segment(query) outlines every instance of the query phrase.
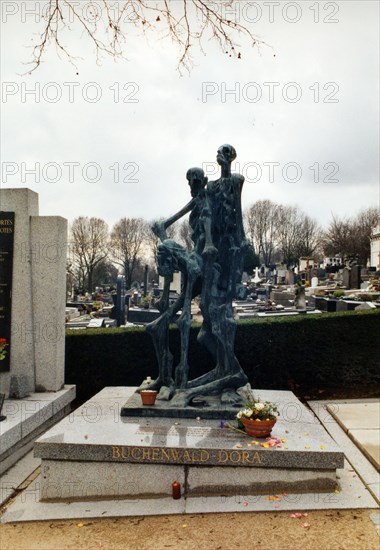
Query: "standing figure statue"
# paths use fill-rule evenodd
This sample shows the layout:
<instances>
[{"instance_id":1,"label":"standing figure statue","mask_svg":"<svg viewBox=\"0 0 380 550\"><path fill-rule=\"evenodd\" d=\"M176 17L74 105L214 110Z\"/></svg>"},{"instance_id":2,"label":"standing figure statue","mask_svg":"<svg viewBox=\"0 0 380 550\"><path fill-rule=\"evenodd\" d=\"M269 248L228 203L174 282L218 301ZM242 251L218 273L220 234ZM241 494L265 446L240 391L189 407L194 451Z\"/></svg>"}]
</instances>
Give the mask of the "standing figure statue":
<instances>
[{"instance_id":1,"label":"standing figure statue","mask_svg":"<svg viewBox=\"0 0 380 550\"><path fill-rule=\"evenodd\" d=\"M244 233L241 203L241 195L244 177L238 174L231 174L231 163L236 159L236 150L230 145L222 145L217 151L217 161L221 168L221 178L208 183L201 168L190 169L187 174L192 196L191 201L177 213L163 222L156 223L152 229L161 241L158 250L158 271L165 279L163 295L160 302L162 315L147 326L148 332L152 335L159 367L159 377L148 387L160 390L158 398L170 400L169 407L186 407L198 396L220 395L222 403L241 404L241 396L235 391L247 384L248 380L234 353L236 325L233 315L232 303L241 280L244 254L247 244ZM194 380L189 380L189 366L187 360L191 319L191 300L199 294L201 298L202 325L197 340L209 350L215 362L214 368L204 375ZM191 252L166 237L166 228L190 211L189 220L194 246ZM182 312L177 322L181 336L181 359L173 374L173 358L169 346L169 326L181 308ZM184 273L184 285L180 296L171 307L168 300L170 282L174 269Z\"/></svg>"}]
</instances>

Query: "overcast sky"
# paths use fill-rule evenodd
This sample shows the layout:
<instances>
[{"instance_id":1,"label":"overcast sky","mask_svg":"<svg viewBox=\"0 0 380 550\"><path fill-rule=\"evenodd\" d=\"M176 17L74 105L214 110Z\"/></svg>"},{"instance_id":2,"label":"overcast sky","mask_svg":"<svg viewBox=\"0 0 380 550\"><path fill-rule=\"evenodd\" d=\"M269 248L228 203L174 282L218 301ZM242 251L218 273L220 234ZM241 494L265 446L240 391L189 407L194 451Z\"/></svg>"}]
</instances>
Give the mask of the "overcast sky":
<instances>
[{"instance_id":1,"label":"overcast sky","mask_svg":"<svg viewBox=\"0 0 380 550\"><path fill-rule=\"evenodd\" d=\"M134 37L128 48L128 61L115 62L105 57L98 67L89 40L75 29L64 37L67 45L79 57L78 72L51 49L42 66L30 76L18 76L27 69L22 63L29 59L33 35L43 26L24 10L36 2L2 2L2 42L1 55L2 77L2 187L28 187L40 194L40 215L60 215L71 221L79 215L101 217L111 225L122 217L156 218L174 213L190 198L185 173L190 166L203 166L211 180L217 177L216 150L223 142L234 145L239 155L234 169L246 177L243 193L243 207L265 198L284 204L297 205L324 224L335 214L349 216L369 206L379 206L379 1L347 1L319 3L319 23L314 2L273 3L273 23L267 3L260 2L241 2L240 21L271 46L261 46L260 50L243 47L241 59L230 58L211 43L205 43L206 57L194 46L195 65L190 75L177 72L178 49L169 41ZM34 87L38 95L24 93ZM27 171L37 168L37 176Z\"/></svg>"}]
</instances>

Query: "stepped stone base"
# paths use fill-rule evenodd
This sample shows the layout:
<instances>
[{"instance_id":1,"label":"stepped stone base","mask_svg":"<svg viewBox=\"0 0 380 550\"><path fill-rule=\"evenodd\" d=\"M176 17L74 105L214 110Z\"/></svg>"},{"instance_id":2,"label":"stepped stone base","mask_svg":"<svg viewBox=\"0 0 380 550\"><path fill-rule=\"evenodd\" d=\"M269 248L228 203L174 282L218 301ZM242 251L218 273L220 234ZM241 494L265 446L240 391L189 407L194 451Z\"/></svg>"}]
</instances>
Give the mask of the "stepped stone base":
<instances>
[{"instance_id":1,"label":"stepped stone base","mask_svg":"<svg viewBox=\"0 0 380 550\"><path fill-rule=\"evenodd\" d=\"M183 496L215 495L295 493L310 492L332 492L337 488L336 469L343 467L343 454L312 413L291 392L259 390L260 399L277 401L281 415L273 431L273 436L283 439L280 447L264 448L265 439L253 439L221 425L222 419L154 418L120 416L121 410L128 398L135 392L136 388L120 387L107 387L37 440L34 455L42 459L41 500L61 500L129 497L133 499L170 496L173 481L181 482Z\"/></svg>"},{"instance_id":2,"label":"stepped stone base","mask_svg":"<svg viewBox=\"0 0 380 550\"><path fill-rule=\"evenodd\" d=\"M56 392L35 392L22 399L6 399L3 408L3 413L6 418L0 424L0 475L7 470L32 448L33 442L38 436L60 420L69 412L71 403L75 398L75 385L66 385L63 389Z\"/></svg>"}]
</instances>

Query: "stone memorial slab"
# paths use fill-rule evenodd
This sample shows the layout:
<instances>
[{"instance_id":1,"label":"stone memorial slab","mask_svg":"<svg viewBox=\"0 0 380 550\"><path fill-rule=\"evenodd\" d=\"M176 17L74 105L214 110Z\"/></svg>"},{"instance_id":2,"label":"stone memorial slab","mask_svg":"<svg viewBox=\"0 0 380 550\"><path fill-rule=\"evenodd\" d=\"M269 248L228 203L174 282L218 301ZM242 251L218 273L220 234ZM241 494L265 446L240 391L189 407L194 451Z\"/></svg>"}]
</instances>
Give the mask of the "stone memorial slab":
<instances>
[{"instance_id":1,"label":"stone memorial slab","mask_svg":"<svg viewBox=\"0 0 380 550\"><path fill-rule=\"evenodd\" d=\"M57 500L111 498L160 498L170 495L172 480L180 481L184 496L240 494L265 494L283 491L291 493L335 491L337 484L336 470L343 467L343 454L319 422L292 392L260 390L254 392L255 398L277 402L281 415L271 434L282 442L274 447L266 446L266 439L254 439L229 427L227 419L135 417L120 416L120 411L127 399L135 394L136 387L109 387L104 389L39 438L35 444L35 456L42 459L42 470L40 494L42 500ZM230 426L236 427L236 421L230 420Z\"/></svg>"}]
</instances>

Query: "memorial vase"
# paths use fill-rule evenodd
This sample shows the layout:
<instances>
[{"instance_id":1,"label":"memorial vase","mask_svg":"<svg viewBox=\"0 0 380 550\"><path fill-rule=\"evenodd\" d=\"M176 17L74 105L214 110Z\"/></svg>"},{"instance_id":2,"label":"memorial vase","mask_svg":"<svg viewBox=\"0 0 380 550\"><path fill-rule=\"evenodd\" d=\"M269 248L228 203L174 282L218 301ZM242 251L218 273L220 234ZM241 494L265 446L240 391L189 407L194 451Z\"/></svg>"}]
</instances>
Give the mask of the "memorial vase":
<instances>
[{"instance_id":1,"label":"memorial vase","mask_svg":"<svg viewBox=\"0 0 380 550\"><path fill-rule=\"evenodd\" d=\"M243 418L240 419L243 424L246 432L249 436L256 437L267 437L270 435L273 428L276 422L276 419L270 420L264 420L258 421L258 420Z\"/></svg>"}]
</instances>

